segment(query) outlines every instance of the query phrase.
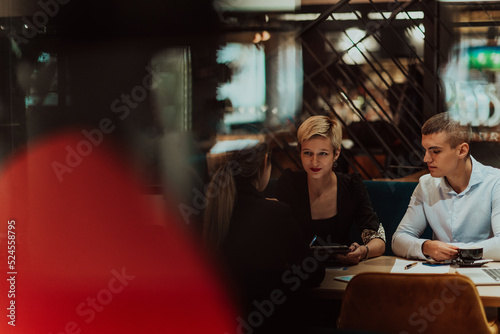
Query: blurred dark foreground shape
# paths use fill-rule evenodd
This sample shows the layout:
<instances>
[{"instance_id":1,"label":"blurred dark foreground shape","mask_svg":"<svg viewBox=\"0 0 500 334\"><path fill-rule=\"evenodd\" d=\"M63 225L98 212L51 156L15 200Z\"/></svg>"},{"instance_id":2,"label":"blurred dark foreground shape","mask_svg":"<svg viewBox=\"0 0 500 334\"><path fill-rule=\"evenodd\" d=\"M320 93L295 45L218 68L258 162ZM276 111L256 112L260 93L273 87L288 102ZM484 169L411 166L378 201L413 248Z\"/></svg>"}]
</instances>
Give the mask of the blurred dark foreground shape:
<instances>
[{"instance_id":1,"label":"blurred dark foreground shape","mask_svg":"<svg viewBox=\"0 0 500 334\"><path fill-rule=\"evenodd\" d=\"M0 175L1 253L0 257L2 274L15 270L15 297L7 299L8 286L4 277L1 282L3 319L0 323L0 333L53 333L131 333L231 333L235 330L231 325L236 319L224 292L215 276L179 223L168 214L149 204L140 193L139 183L110 139L97 146L90 146L80 131L65 130L38 141L8 164ZM15 266L7 269L7 223L15 220ZM8 324L8 308L11 299L15 304L15 327Z\"/></svg>"}]
</instances>

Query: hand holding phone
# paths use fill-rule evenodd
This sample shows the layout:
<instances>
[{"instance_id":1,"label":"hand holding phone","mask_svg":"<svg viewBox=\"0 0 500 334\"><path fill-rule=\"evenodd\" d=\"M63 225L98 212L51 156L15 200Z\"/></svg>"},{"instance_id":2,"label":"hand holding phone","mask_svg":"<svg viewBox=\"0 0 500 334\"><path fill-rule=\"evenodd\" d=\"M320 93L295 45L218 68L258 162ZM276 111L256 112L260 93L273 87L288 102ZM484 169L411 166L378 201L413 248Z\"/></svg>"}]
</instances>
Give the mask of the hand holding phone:
<instances>
[{"instance_id":1,"label":"hand holding phone","mask_svg":"<svg viewBox=\"0 0 500 334\"><path fill-rule=\"evenodd\" d=\"M310 243L309 246L312 249L316 249L323 250L330 254L346 254L350 252L350 250L349 246L336 243L329 243L325 242L319 238L318 239L317 234Z\"/></svg>"}]
</instances>

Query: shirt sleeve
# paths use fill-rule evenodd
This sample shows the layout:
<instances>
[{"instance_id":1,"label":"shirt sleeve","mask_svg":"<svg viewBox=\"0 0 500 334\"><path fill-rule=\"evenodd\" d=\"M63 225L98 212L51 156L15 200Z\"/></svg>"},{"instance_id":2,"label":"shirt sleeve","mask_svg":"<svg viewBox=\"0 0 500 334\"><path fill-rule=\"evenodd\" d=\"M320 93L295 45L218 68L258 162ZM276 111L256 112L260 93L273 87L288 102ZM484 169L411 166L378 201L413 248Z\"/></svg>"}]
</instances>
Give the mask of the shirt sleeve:
<instances>
[{"instance_id":1,"label":"shirt sleeve","mask_svg":"<svg viewBox=\"0 0 500 334\"><path fill-rule=\"evenodd\" d=\"M479 247L483 247L483 258L488 259L492 259L496 261L500 261L500 183L497 183L493 190L492 207L491 225L493 237L479 243Z\"/></svg>"},{"instance_id":2,"label":"shirt sleeve","mask_svg":"<svg viewBox=\"0 0 500 334\"><path fill-rule=\"evenodd\" d=\"M420 182L413 193L407 210L392 238L392 249L395 255L407 258L424 259L428 258L422 253L422 244L428 239L421 239L420 237L424 232L428 224L425 215L423 205L423 190Z\"/></svg>"},{"instance_id":3,"label":"shirt sleeve","mask_svg":"<svg viewBox=\"0 0 500 334\"><path fill-rule=\"evenodd\" d=\"M386 237L385 230L381 222L377 231L375 231L368 229L363 230L361 235L362 237L363 242L365 245L369 243L372 239L378 238L386 242Z\"/></svg>"},{"instance_id":4,"label":"shirt sleeve","mask_svg":"<svg viewBox=\"0 0 500 334\"><path fill-rule=\"evenodd\" d=\"M492 189L492 204L491 221L492 237L485 240L473 243L453 243L453 245L460 247L483 247L483 259L492 259L495 261L500 261L500 182Z\"/></svg>"}]
</instances>

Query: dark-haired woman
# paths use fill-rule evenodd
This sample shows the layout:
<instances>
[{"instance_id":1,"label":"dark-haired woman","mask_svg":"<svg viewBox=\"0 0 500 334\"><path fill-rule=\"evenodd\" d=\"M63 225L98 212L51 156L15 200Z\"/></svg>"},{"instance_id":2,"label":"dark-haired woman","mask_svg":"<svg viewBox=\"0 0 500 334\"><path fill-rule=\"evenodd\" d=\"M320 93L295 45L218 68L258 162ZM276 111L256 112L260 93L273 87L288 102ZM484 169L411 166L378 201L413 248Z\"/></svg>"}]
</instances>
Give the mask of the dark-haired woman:
<instances>
[{"instance_id":1,"label":"dark-haired woman","mask_svg":"<svg viewBox=\"0 0 500 334\"><path fill-rule=\"evenodd\" d=\"M214 174L207 192L208 203L205 211L204 224L204 240L221 255L231 278L239 293L243 314L238 320L239 325L247 332L251 329L253 333L282 332L285 328L296 329L300 324L300 306L296 298L298 292L309 286L319 285L324 277L324 266L318 258L310 251L290 208L287 204L264 198L261 193L269 182L271 167L269 151L267 143L261 143L253 147L227 153L223 163Z\"/></svg>"}]
</instances>

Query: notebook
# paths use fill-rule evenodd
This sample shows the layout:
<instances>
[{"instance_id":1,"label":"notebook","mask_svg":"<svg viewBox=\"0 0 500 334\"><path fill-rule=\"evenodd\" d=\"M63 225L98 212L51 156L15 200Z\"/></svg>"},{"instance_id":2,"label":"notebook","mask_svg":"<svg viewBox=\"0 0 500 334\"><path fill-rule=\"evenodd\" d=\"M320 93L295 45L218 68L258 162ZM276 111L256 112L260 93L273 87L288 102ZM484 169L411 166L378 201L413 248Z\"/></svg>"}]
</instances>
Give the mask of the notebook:
<instances>
[{"instance_id":1,"label":"notebook","mask_svg":"<svg viewBox=\"0 0 500 334\"><path fill-rule=\"evenodd\" d=\"M476 285L500 285L500 268L457 268L458 273L469 277Z\"/></svg>"}]
</instances>

